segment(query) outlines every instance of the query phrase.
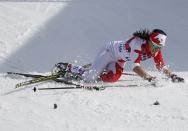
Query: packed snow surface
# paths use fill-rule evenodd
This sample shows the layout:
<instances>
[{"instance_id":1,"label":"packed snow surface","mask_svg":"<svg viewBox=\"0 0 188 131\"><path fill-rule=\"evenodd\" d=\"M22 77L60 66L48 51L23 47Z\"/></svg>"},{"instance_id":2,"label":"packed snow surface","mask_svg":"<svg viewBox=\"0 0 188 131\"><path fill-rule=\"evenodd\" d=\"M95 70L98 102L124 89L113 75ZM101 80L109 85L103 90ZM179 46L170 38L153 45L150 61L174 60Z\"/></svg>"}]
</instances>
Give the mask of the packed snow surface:
<instances>
[{"instance_id":1,"label":"packed snow surface","mask_svg":"<svg viewBox=\"0 0 188 131\"><path fill-rule=\"evenodd\" d=\"M188 4L188 0L156 0L144 0L140 1L134 0L80 0L52 2L56 0L50 0L51 2L36 2L0 2L0 131L102 131L187 131L188 127L188 63L185 59L186 51L188 48L187 42L188 20L187 16ZM49 74L54 64L60 61L73 62L80 64L90 63L98 51L106 42L113 40L122 40L126 39L136 30L142 28L162 28L167 32L168 36L167 42L164 51L164 56L166 63L170 65L172 71L185 79L185 83L173 83L165 78L162 74L153 71L153 67L146 64L150 74L160 79L156 88L137 76L130 76L126 75L122 76L119 82L108 84L109 87L102 91L91 91L84 89L68 89L44 91L40 90L35 92L32 90L34 87L39 88L66 87L68 85L52 82L47 82L15 89L15 84L32 79L30 78L6 75L7 71L37 74ZM160 104L155 105L156 101ZM128 64L127 71L130 68ZM56 104L57 108L53 109ZM152 61L147 62L152 64Z\"/></svg>"},{"instance_id":2,"label":"packed snow surface","mask_svg":"<svg viewBox=\"0 0 188 131\"><path fill-rule=\"evenodd\" d=\"M186 131L188 128L188 84L186 83L179 84L161 79L158 87L151 86L146 82L136 76L129 77L127 76L122 77L120 81L114 84L109 84L114 87L108 87L102 91L92 91L84 89L71 89L43 91L44 90L32 91L33 87L41 88L60 87L66 87L66 85L51 82L38 84L37 85L24 87L20 89L14 89L16 84L25 80L29 80L29 78L17 77L10 77L2 73L0 80L1 85L0 108L0 130L5 131L23 131L27 130L32 131L50 131L54 130L59 131L63 130L70 131L118 131L125 131L123 130L134 131L140 130L147 131ZM188 72L178 73L178 74L188 80ZM160 105L153 105L157 100ZM54 109L54 104L56 104L58 108Z\"/></svg>"}]
</instances>

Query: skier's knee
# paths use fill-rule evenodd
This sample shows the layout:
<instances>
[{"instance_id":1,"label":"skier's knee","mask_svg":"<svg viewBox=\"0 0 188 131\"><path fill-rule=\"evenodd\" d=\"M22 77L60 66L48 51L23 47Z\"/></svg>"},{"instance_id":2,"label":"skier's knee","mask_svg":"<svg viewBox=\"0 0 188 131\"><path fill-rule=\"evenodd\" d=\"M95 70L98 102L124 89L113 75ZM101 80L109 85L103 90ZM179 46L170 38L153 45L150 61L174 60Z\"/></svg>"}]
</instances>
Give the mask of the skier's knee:
<instances>
[{"instance_id":1,"label":"skier's knee","mask_svg":"<svg viewBox=\"0 0 188 131\"><path fill-rule=\"evenodd\" d=\"M111 71L106 74L102 74L100 77L101 80L105 82L114 82L118 81L121 76L121 72L119 75L119 73L113 74L113 72Z\"/></svg>"}]
</instances>

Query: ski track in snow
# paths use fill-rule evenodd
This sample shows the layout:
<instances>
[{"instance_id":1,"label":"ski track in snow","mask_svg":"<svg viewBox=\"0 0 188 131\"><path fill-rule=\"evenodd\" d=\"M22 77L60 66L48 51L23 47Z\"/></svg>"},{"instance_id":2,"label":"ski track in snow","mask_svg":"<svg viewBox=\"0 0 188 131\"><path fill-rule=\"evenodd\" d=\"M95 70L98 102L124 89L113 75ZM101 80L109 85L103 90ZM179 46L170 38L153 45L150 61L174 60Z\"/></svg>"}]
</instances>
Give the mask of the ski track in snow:
<instances>
[{"instance_id":1,"label":"ski track in snow","mask_svg":"<svg viewBox=\"0 0 188 131\"><path fill-rule=\"evenodd\" d=\"M157 1L156 5L159 4L160 10L153 10L153 1L150 2L146 0L139 3L133 0L124 2L124 1L115 2L111 0L107 2L103 1L96 1L74 0L77 2L68 1L66 2L20 2L0 2L0 72L0 111L0 131L187 131L188 127L188 72L175 72L184 78L186 82L181 84L173 83L160 79L159 87L148 86L148 83L137 77L129 76L123 76L120 81L114 84L114 87L110 87L102 91L90 91L82 89L73 89L59 90L41 91L33 92L32 87L37 87L46 88L67 86L66 85L49 82L26 87L19 89L15 89L15 84L30 79L22 77L10 77L3 73L7 71L30 72L35 74L45 72L44 68L47 69L57 62L64 60L72 61L72 59L78 59L84 63L82 56L89 51L91 56L86 57L90 60L101 45L107 41L121 39L141 27L147 27L152 28L158 26L168 31L169 35L169 46L167 45L170 51L166 54L170 55L169 62L175 57L177 66L186 68L185 60L181 60L182 52L184 55L187 44L180 48L176 43L184 44L186 40L187 24L186 14L188 5L185 0L163 1L164 2ZM72 2L72 5L68 7L64 15L64 8ZM161 74L150 72L150 73L162 78ZM67 53L72 53L72 46L75 47L72 56ZM157 22L146 24L146 20ZM157 100L160 105L153 105ZM145 13L151 11L151 16ZM181 33L181 39L176 38ZM54 104L57 104L57 109L54 109ZM66 45L66 51L62 50ZM84 52L82 55L76 52ZM140 84L135 88L134 84ZM83 49L80 45L84 45Z\"/></svg>"}]
</instances>

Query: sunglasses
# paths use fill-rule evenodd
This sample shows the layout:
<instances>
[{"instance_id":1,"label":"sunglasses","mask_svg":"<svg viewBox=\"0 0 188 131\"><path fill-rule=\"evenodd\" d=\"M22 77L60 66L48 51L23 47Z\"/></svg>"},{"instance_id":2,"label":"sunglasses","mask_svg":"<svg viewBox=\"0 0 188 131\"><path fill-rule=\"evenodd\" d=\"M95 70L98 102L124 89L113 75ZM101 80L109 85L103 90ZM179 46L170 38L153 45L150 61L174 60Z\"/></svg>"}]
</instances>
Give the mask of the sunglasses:
<instances>
[{"instance_id":1,"label":"sunglasses","mask_svg":"<svg viewBox=\"0 0 188 131\"><path fill-rule=\"evenodd\" d=\"M153 42L152 43L152 47L156 49L159 49L159 51L162 47L162 45L159 45Z\"/></svg>"}]
</instances>

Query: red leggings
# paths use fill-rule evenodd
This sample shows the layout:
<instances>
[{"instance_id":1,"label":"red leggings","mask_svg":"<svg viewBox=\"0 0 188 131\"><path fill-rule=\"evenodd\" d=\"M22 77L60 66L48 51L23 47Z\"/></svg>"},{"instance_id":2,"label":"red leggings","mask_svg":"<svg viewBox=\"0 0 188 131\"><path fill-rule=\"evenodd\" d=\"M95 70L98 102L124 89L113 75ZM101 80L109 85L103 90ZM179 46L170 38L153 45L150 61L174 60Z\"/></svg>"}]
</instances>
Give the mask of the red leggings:
<instances>
[{"instance_id":1,"label":"red leggings","mask_svg":"<svg viewBox=\"0 0 188 131\"><path fill-rule=\"evenodd\" d=\"M116 63L115 66L116 71L115 74L114 74L112 70L109 71L101 74L100 77L102 81L107 82L114 82L118 81L122 74L123 70L123 69L120 65Z\"/></svg>"}]
</instances>

